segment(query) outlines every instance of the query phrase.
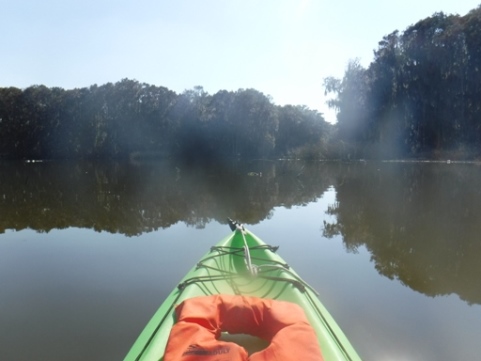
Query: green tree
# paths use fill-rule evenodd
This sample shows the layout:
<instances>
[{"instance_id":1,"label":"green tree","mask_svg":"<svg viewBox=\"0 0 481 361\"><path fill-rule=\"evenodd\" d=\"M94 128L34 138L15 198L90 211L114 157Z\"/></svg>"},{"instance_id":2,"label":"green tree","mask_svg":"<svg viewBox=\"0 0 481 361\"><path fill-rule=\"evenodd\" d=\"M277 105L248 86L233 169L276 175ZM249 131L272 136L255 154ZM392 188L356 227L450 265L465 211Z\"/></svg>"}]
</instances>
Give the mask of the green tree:
<instances>
[{"instance_id":1,"label":"green tree","mask_svg":"<svg viewBox=\"0 0 481 361\"><path fill-rule=\"evenodd\" d=\"M369 118L368 109L366 105L366 97L368 90L368 83L367 72L356 59L349 62L343 78L339 79L331 77L324 79L324 86L327 93L334 93L334 97L328 101L329 107L334 108L337 112L337 135L341 142L350 144L355 146L352 148L347 148L343 151L348 158L361 156L361 149L360 145L369 137L366 126Z\"/></svg>"},{"instance_id":2,"label":"green tree","mask_svg":"<svg viewBox=\"0 0 481 361\"><path fill-rule=\"evenodd\" d=\"M252 89L240 89L234 94L234 98L229 109L228 118L234 133L234 146L233 144L234 155L246 158L267 157L272 155L275 145L275 136L278 129L278 118L276 108L271 102L269 98L259 91Z\"/></svg>"},{"instance_id":3,"label":"green tree","mask_svg":"<svg viewBox=\"0 0 481 361\"><path fill-rule=\"evenodd\" d=\"M22 94L22 90L14 87L7 88L0 88L0 157L5 158L15 158L19 156L19 143L18 136L22 130L22 125L19 116L21 111L20 106Z\"/></svg>"},{"instance_id":4,"label":"green tree","mask_svg":"<svg viewBox=\"0 0 481 361\"><path fill-rule=\"evenodd\" d=\"M310 147L317 147L318 152L326 151L326 137L328 133L328 125L321 114L304 106L297 106L288 105L278 108L278 113L279 125L276 137L276 154L286 156L293 152L297 152Z\"/></svg>"}]
</instances>

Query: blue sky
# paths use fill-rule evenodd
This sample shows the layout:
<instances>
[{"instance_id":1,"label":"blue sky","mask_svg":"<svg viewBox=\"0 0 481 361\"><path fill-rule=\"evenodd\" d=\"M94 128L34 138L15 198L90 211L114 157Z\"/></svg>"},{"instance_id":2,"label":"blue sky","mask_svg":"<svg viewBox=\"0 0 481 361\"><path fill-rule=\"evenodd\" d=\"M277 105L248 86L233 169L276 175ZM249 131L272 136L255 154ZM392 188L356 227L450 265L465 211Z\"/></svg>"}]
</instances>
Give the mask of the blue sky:
<instances>
[{"instance_id":1,"label":"blue sky","mask_svg":"<svg viewBox=\"0 0 481 361\"><path fill-rule=\"evenodd\" d=\"M253 88L271 96L275 104L301 104L320 111L331 121L335 118L325 104L323 79L328 76L342 77L348 61L357 57L365 67L371 62L373 51L382 37L397 29L401 31L438 11L463 15L480 4L481 0L370 0L358 1L336 0L110 0L0 0L0 87L13 86L24 88L34 84L63 87L67 89L117 81L127 78L166 87L180 93L199 84L211 94L223 89Z\"/></svg>"}]
</instances>

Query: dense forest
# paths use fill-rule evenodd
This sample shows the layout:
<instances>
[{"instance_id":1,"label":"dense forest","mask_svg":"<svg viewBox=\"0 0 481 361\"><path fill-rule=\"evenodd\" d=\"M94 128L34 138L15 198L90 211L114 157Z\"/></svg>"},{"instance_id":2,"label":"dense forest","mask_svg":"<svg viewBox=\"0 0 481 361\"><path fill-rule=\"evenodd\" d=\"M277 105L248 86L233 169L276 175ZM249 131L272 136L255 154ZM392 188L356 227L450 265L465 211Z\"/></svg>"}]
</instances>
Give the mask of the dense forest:
<instances>
[{"instance_id":1,"label":"dense forest","mask_svg":"<svg viewBox=\"0 0 481 361\"><path fill-rule=\"evenodd\" d=\"M479 157L481 153L481 5L464 16L437 13L409 27L402 33L395 31L383 38L374 54L374 59L366 70L356 59L350 62L342 79L327 78L324 83L326 92L335 95L328 104L338 110L337 137L346 145L347 153L357 158L362 157L370 158L379 156L391 158L404 157Z\"/></svg>"},{"instance_id":2,"label":"dense forest","mask_svg":"<svg viewBox=\"0 0 481 361\"><path fill-rule=\"evenodd\" d=\"M326 122L322 114L305 106L275 105L268 96L254 89L222 90L212 95L199 86L179 94L166 88L124 79L119 82L68 90L37 85L22 89L12 87L0 88L0 159L117 159L137 157L178 157L187 162L241 158L348 158L479 158L481 154L481 5L464 16L437 13L407 28L404 32L394 31L380 41L372 62L365 70L357 60L350 61L342 79L330 77L324 80L325 92L332 95L328 105L337 110L337 123L333 125Z\"/></svg>"},{"instance_id":3,"label":"dense forest","mask_svg":"<svg viewBox=\"0 0 481 361\"><path fill-rule=\"evenodd\" d=\"M179 156L188 162L234 158L261 158L277 156L289 156L315 149L315 156L322 150L331 128L319 112L300 106L276 106L262 93L252 89L241 89L235 92L221 91L211 96L200 87L178 94L168 89L125 79L119 82L79 89L67 90L42 86L32 86L23 90L16 88L0 88L0 156L4 158L36 159L85 158L119 159L130 157L152 157Z\"/></svg>"}]
</instances>

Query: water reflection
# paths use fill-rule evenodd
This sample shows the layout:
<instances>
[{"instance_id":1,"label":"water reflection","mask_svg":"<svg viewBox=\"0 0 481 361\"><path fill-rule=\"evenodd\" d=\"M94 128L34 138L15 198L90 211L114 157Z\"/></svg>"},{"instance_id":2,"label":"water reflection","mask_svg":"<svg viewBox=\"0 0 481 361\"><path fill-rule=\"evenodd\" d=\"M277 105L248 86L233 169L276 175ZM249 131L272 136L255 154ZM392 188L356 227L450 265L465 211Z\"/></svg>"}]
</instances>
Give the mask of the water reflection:
<instances>
[{"instance_id":1,"label":"water reflection","mask_svg":"<svg viewBox=\"0 0 481 361\"><path fill-rule=\"evenodd\" d=\"M481 170L479 166L467 164L376 164L347 164L336 180L337 202L331 205L328 212L337 216L336 223L325 224L324 235L328 237L337 234L341 234L348 250L353 250L362 245L366 246L379 273L391 279L397 279L414 290L433 296L455 293L469 303L481 304L481 288L477 277L481 272L481 264L477 259L481 251L479 212L481 208Z\"/></svg>"},{"instance_id":2,"label":"water reflection","mask_svg":"<svg viewBox=\"0 0 481 361\"><path fill-rule=\"evenodd\" d=\"M131 235L136 235L161 228L166 228L180 221L192 226L201 227L212 220L224 221L228 215L246 223L253 224L267 218L274 207L281 205L288 207L308 203L318 198L333 181L330 177L329 167L285 162L278 164L271 162L254 162L250 163L235 163L229 168L206 167L186 168L166 163L148 163L144 164L94 163L10 163L1 165L0 182L0 232L10 229L20 230L30 228L40 232L69 227L78 227Z\"/></svg>"},{"instance_id":3,"label":"water reflection","mask_svg":"<svg viewBox=\"0 0 481 361\"><path fill-rule=\"evenodd\" d=\"M166 163L121 164L117 163L21 163L5 163L0 165L0 231L31 229L41 232L72 227L93 229L132 236L168 227L180 221L199 228L213 220L223 223L227 215L251 225L270 217L274 208L308 204L316 200L332 185L336 191L336 201L330 205L329 212L334 216L335 222L323 224L323 237L341 235L347 249L355 251L359 246L366 246L379 273L426 295L433 296L455 293L470 304L481 304L481 288L477 279L481 271L481 264L476 258L481 252L481 225L478 221L478 212L481 207L481 168L475 165L463 164L410 164L366 163L350 164L328 163L270 162L233 163L229 168L201 167L194 169Z\"/></svg>"}]
</instances>

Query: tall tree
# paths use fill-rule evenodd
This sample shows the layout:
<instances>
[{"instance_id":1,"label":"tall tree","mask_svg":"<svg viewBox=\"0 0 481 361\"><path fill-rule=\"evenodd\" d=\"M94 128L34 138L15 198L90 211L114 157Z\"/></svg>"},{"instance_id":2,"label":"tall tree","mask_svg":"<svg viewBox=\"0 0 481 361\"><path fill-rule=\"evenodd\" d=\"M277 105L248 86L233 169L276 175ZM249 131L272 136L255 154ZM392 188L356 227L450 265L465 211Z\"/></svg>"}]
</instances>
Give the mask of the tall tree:
<instances>
[{"instance_id":1,"label":"tall tree","mask_svg":"<svg viewBox=\"0 0 481 361\"><path fill-rule=\"evenodd\" d=\"M369 119L368 109L366 105L366 97L368 86L367 70L363 68L358 59L356 59L349 62L343 78L339 79L329 77L324 80L324 85L327 93L334 93L334 98L329 100L328 105L337 110L337 134L341 142L345 142L356 146L352 149L346 150L346 157L359 157L361 149L358 145L366 141L369 136L366 125Z\"/></svg>"}]
</instances>

